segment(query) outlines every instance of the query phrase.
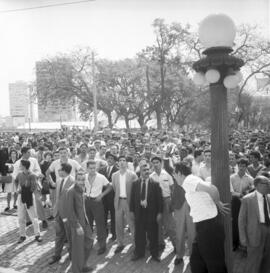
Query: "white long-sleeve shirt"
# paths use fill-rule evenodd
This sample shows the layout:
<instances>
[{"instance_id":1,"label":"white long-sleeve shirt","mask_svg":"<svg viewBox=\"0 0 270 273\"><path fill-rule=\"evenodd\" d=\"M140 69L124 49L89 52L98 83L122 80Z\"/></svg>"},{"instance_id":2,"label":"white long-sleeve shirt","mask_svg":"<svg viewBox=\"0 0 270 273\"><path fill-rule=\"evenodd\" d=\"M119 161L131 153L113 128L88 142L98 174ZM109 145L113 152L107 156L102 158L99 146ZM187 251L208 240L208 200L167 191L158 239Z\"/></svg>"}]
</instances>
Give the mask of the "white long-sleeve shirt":
<instances>
[{"instance_id":1,"label":"white long-sleeve shirt","mask_svg":"<svg viewBox=\"0 0 270 273\"><path fill-rule=\"evenodd\" d=\"M38 176L42 174L40 167L36 158L31 157L27 160L30 161L30 166L29 171L30 171L36 176ZM22 158L15 162L14 166L13 174L12 172L12 177L15 179L20 171L20 166Z\"/></svg>"}]
</instances>

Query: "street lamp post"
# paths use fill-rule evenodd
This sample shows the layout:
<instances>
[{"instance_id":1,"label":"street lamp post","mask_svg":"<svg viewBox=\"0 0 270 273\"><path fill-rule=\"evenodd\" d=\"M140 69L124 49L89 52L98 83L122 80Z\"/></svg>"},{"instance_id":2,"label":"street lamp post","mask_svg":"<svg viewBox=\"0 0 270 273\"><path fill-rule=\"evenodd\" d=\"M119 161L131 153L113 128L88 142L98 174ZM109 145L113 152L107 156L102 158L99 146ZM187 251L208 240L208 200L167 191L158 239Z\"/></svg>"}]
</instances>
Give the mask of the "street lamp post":
<instances>
[{"instance_id":1,"label":"street lamp post","mask_svg":"<svg viewBox=\"0 0 270 273\"><path fill-rule=\"evenodd\" d=\"M231 55L233 43L236 33L236 28L231 18L222 14L217 15L211 15L205 18L200 25L199 30L199 40L206 49L202 54L207 55L193 64L193 68L197 72L194 77L195 83L201 85L209 84L211 101L210 105L211 111L211 152L212 156L211 163L211 179L213 184L217 186L222 201L230 204L231 200L229 177L228 130L227 90L237 86L241 79L240 68L243 64L242 60ZM225 234L225 255L228 272L231 273L233 268L232 253L232 238L231 225L232 227L231 215L229 214L223 219Z\"/></svg>"}]
</instances>

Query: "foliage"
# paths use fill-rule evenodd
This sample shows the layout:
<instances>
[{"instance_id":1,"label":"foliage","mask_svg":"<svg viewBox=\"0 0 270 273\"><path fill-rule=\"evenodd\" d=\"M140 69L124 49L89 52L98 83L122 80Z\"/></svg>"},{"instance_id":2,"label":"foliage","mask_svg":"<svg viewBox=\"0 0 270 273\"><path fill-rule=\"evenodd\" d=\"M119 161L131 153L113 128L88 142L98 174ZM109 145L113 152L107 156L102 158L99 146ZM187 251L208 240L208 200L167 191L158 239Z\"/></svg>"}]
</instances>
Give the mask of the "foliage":
<instances>
[{"instance_id":1,"label":"foliage","mask_svg":"<svg viewBox=\"0 0 270 273\"><path fill-rule=\"evenodd\" d=\"M68 54L62 54L42 60L36 64L37 80L37 96L40 104L46 106L47 102L56 101L66 104L73 102L75 97L82 118L87 121L93 111L93 91L95 85L97 93L97 106L108 118L109 127L112 127L119 118L123 118L128 128L130 120L137 119L141 127L149 120L156 117L158 129L162 127L162 121L166 121L166 125L169 129L176 125L181 126L188 124L203 124L207 127L209 123L209 95L206 88L200 89L194 85L191 79L193 73L192 68L192 63L202 57L202 49L197 36L191 29L189 25L183 26L179 23L166 24L164 20L159 18L153 21L153 28L155 35L155 40L153 44L140 51L135 58L116 61L112 61L105 59L98 59L94 61L93 52L90 48L79 48ZM249 84L257 74L270 75L270 44L257 33L257 27L243 25L238 28L238 33L233 54L243 59L245 63L243 80L238 89L230 90L229 99L229 109L230 117L235 119L239 122L247 117L251 118L256 104L250 95L244 91L248 89Z\"/></svg>"}]
</instances>

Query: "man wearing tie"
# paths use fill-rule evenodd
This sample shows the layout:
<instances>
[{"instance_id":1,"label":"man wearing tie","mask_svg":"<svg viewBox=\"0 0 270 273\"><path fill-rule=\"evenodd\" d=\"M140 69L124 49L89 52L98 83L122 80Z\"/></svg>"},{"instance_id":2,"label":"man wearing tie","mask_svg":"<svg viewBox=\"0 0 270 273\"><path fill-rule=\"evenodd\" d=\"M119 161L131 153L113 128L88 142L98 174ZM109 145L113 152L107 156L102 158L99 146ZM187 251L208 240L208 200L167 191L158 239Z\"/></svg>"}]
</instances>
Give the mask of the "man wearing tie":
<instances>
[{"instance_id":1,"label":"man wearing tie","mask_svg":"<svg viewBox=\"0 0 270 273\"><path fill-rule=\"evenodd\" d=\"M119 171L115 172L112 177L112 185L115 193L114 202L116 221L116 234L118 245L115 251L115 255L120 252L124 249L124 234L125 222L124 217L125 217L130 229L133 237L134 235L134 224L131 218L130 213L129 206L131 194L131 189L132 185L138 178L136 174L132 172L127 169L127 161L125 156L119 156Z\"/></svg>"},{"instance_id":2,"label":"man wearing tie","mask_svg":"<svg viewBox=\"0 0 270 273\"><path fill-rule=\"evenodd\" d=\"M134 219L135 225L135 250L131 261L135 261L144 257L145 253L146 241L146 234L149 242L149 249L153 260L160 262L158 244L158 223L160 222L162 214L163 204L161 189L158 183L154 182L149 179L149 172L150 168L149 164L144 164L146 165L141 166L141 178L137 182L133 183L131 191L130 210L131 214Z\"/></svg>"},{"instance_id":3,"label":"man wearing tie","mask_svg":"<svg viewBox=\"0 0 270 273\"><path fill-rule=\"evenodd\" d=\"M240 210L239 217L239 232L240 240L242 245L247 247L247 253L246 272L253 273L268 273L270 266L270 224L269 205L270 199L269 195L270 191L270 183L269 179L263 176L257 176L254 180L255 191L247 195L243 198Z\"/></svg>"},{"instance_id":4,"label":"man wearing tie","mask_svg":"<svg viewBox=\"0 0 270 273\"><path fill-rule=\"evenodd\" d=\"M85 174L81 172L77 174L76 179L76 183L68 189L67 194L67 217L68 223L70 227L71 233L71 249L72 271L74 273L88 272L92 270L92 268L87 266L87 262L93 245L92 231L86 214L85 205L85 198L84 194L85 188L85 182L86 178Z\"/></svg>"},{"instance_id":5,"label":"man wearing tie","mask_svg":"<svg viewBox=\"0 0 270 273\"><path fill-rule=\"evenodd\" d=\"M49 263L50 265L53 264L61 259L61 254L66 238L70 242L70 229L67 220L67 204L68 206L67 197L67 192L70 187L74 184L74 179L70 175L72 170L72 166L68 163L62 163L59 171L59 175L62 179L61 182L56 184L56 202L54 210L55 224L56 235L55 242L55 253L54 255ZM69 254L70 252L71 251L69 248ZM70 243L69 245L70 248Z\"/></svg>"}]
</instances>

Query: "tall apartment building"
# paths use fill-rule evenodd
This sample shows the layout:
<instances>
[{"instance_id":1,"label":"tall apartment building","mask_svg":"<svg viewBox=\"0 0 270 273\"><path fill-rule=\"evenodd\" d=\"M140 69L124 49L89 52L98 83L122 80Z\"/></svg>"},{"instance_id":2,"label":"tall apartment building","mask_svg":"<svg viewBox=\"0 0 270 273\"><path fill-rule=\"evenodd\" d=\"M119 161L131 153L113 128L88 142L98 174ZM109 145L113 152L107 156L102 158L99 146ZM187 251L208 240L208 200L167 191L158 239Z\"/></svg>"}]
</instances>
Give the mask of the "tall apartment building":
<instances>
[{"instance_id":1,"label":"tall apartment building","mask_svg":"<svg viewBox=\"0 0 270 273\"><path fill-rule=\"evenodd\" d=\"M21 81L17 81L17 82L9 84L9 93L10 111L10 115L13 117L22 117L26 119L28 119L29 115L29 93L28 84L25 82Z\"/></svg>"},{"instance_id":2,"label":"tall apartment building","mask_svg":"<svg viewBox=\"0 0 270 273\"><path fill-rule=\"evenodd\" d=\"M36 62L36 89L38 104L38 112L39 122L53 122L72 121L76 121L76 109L73 99L67 99L63 98L59 99L54 99L50 98L50 94L56 92L61 92L61 86L68 86L68 79L64 78L60 84L56 88L54 81L54 75L50 65L55 65L49 63L45 61ZM67 60L63 58L62 60L58 60L57 65L59 70L68 73L70 68L69 64Z\"/></svg>"}]
</instances>

